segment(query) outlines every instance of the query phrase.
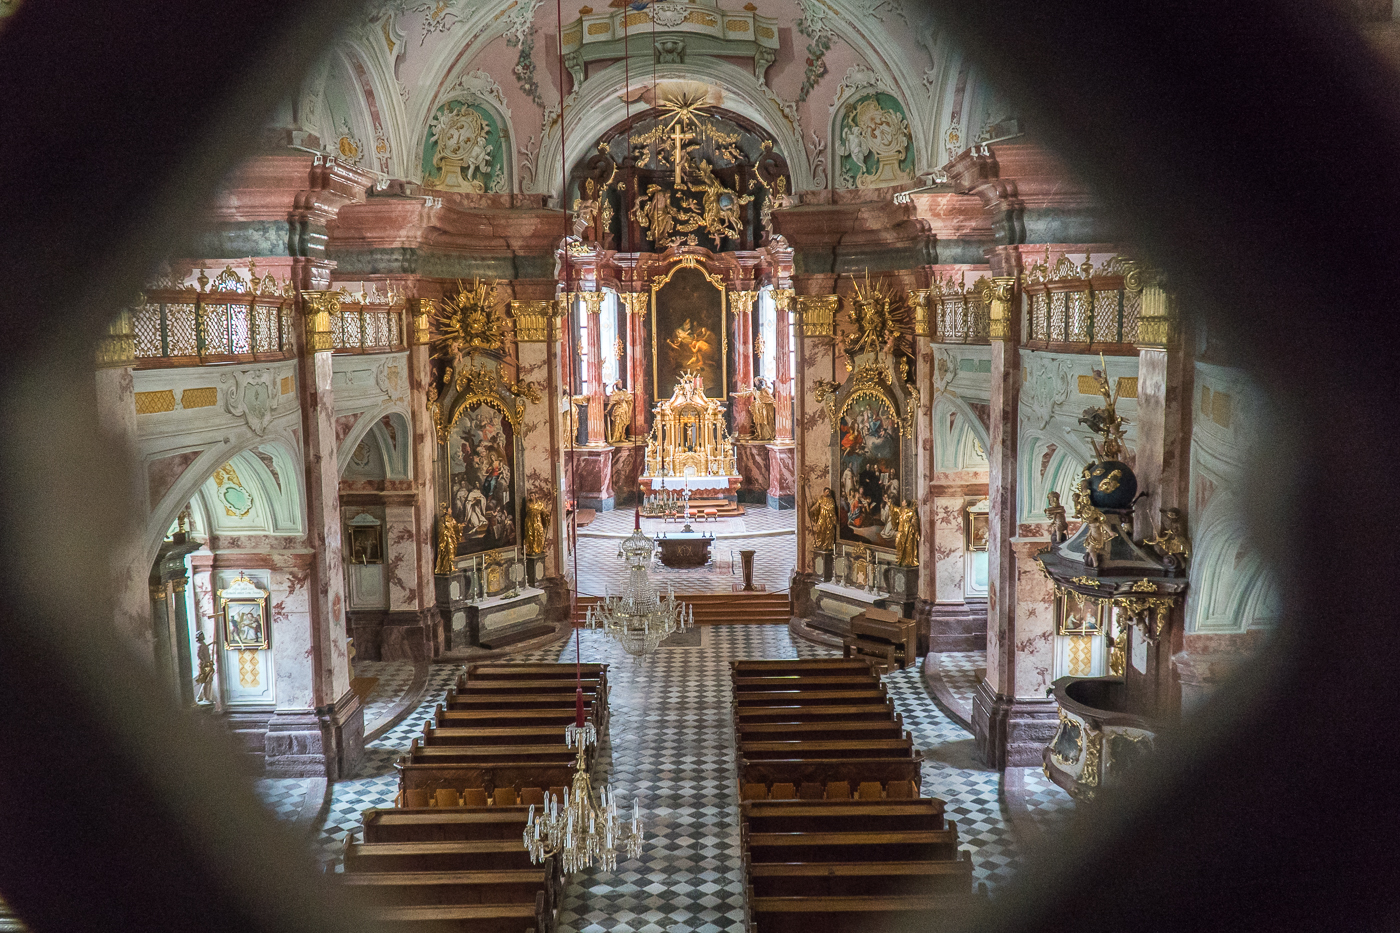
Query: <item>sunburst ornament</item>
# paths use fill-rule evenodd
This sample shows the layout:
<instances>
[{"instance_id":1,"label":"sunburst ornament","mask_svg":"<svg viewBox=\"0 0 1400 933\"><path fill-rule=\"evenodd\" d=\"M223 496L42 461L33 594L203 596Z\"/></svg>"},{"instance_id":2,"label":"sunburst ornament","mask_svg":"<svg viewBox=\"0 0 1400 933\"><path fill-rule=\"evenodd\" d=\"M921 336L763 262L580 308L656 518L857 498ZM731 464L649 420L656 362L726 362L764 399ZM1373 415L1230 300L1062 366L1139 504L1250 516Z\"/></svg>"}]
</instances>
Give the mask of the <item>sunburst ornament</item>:
<instances>
[{"instance_id":1,"label":"sunburst ornament","mask_svg":"<svg viewBox=\"0 0 1400 933\"><path fill-rule=\"evenodd\" d=\"M504 346L503 322L498 310L496 285L473 279L469 286L459 280L456 294L444 298L440 305L435 306L431 316L433 340L438 356L450 359L473 356L481 352L499 352Z\"/></svg>"}]
</instances>

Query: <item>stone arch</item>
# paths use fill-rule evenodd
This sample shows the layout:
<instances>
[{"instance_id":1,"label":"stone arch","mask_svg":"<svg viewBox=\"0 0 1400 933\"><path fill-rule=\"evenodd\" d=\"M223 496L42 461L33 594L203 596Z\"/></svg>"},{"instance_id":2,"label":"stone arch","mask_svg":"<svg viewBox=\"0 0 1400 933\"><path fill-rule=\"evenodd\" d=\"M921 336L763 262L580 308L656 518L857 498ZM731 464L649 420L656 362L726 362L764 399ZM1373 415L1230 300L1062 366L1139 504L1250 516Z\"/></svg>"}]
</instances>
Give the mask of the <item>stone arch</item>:
<instances>
[{"instance_id":1,"label":"stone arch","mask_svg":"<svg viewBox=\"0 0 1400 933\"><path fill-rule=\"evenodd\" d=\"M358 445L368 437L373 440L386 468L386 479L412 479L411 432L411 418L402 405L394 402L387 402L380 406L361 413L338 447L337 456L338 473L343 476ZM382 423L385 416L394 419L399 440L395 443L389 436Z\"/></svg>"},{"instance_id":2,"label":"stone arch","mask_svg":"<svg viewBox=\"0 0 1400 933\"><path fill-rule=\"evenodd\" d=\"M1048 492L1055 491L1060 494L1062 504L1068 508L1072 501L1073 490L1084 467L1093 457L1092 449L1085 443L1071 434L1059 437L1038 431L1023 434L1020 439L1020 456L1017 469L1017 514L1019 522L1045 522L1044 509Z\"/></svg>"},{"instance_id":3,"label":"stone arch","mask_svg":"<svg viewBox=\"0 0 1400 933\"><path fill-rule=\"evenodd\" d=\"M1185 616L1188 632L1235 634L1256 627L1272 625L1280 615L1280 597L1276 578L1261 553L1252 544L1249 531L1233 494L1225 490L1213 497L1206 509L1199 534L1193 534L1194 544L1189 573L1190 579Z\"/></svg>"},{"instance_id":4,"label":"stone arch","mask_svg":"<svg viewBox=\"0 0 1400 933\"><path fill-rule=\"evenodd\" d=\"M933 445L935 454L934 469L940 472L945 471L944 463L951 463L958 458L951 456L946 461L941 452L945 449L957 450L966 446L970 440L975 440L984 453L982 467L987 467L985 453L991 448L987 429L975 412L960 397L946 393L940 393L934 402L932 416ZM951 429L947 427L950 415L955 416Z\"/></svg>"}]
</instances>

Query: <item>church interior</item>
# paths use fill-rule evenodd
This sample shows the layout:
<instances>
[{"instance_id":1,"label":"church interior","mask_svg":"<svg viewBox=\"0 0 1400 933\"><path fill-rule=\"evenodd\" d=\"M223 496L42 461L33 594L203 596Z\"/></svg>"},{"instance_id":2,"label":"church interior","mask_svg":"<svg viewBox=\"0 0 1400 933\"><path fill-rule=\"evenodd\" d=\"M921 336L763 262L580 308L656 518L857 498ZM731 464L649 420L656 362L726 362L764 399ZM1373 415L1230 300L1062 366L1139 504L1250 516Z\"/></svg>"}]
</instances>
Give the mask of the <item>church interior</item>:
<instances>
[{"instance_id":1,"label":"church interior","mask_svg":"<svg viewBox=\"0 0 1400 933\"><path fill-rule=\"evenodd\" d=\"M1385 566L1391 505L1337 507L1394 463L1379 449L1384 341L1353 338L1395 231L1326 224L1337 191L1281 206L1289 157L1340 180L1376 160L1375 202L1393 200L1400 1L1302 4L1292 20L1262 1L1205 38L1164 13L1108 12L1089 25L1029 4L944 0L375 0L346 7L123 10L151 60L127 62L131 147L150 146L149 180L9 237L16 367L4 377L9 575L16 620L3 697L17 717L7 806L0 929L75 929L100 908L118 928L186 927L198 893L222 911L205 928L447 930L492 933L668 933L1184 927L1288 915L1302 928L1384 916L1357 828L1346 878L1314 865L1315 902L1300 907L1301 873L1360 812L1304 829L1371 785L1344 764L1378 703L1349 701L1383 647L1341 621L1394 618L1356 568ZM1259 129L1259 112L1288 103L1328 147L1364 96L1377 151L1320 165ZM58 21L42 0L0 0L0 66L11 77ZM176 50L175 24L205 18L229 47ZM1207 116L1182 110L1214 72L1229 87ZM35 332L41 314L77 307L85 325ZM1158 115L1136 126L1133 94L1166 89ZM1147 54L1157 41L1200 68L1187 78ZM105 40L85 23L72 40L101 66ZM1317 301L1352 309L1338 328L1316 326ZM159 111L152 88L198 71ZM1226 119L1224 100L1253 100L1261 110ZM193 104L203 117L156 130ZM18 106L0 124L41 119Z\"/></svg>"}]
</instances>

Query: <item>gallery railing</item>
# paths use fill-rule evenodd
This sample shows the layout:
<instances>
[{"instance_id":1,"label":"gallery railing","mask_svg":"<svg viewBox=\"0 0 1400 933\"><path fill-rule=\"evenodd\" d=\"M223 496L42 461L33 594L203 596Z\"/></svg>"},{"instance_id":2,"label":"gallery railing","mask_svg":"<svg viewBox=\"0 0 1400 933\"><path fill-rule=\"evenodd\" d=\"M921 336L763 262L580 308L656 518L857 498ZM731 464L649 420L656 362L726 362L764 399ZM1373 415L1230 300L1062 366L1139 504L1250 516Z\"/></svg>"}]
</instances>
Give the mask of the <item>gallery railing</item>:
<instances>
[{"instance_id":1,"label":"gallery railing","mask_svg":"<svg viewBox=\"0 0 1400 933\"><path fill-rule=\"evenodd\" d=\"M149 287L132 310L136 363L137 367L198 365L210 363L285 359L293 354L293 297L290 285L276 283L270 274L258 280L254 266L250 283L229 268L211 282L201 271L198 287L183 287L167 281Z\"/></svg>"},{"instance_id":2,"label":"gallery railing","mask_svg":"<svg viewBox=\"0 0 1400 933\"><path fill-rule=\"evenodd\" d=\"M989 344L990 280L982 276L969 285L965 280L948 275L936 277L928 291L929 317L933 341L940 343Z\"/></svg>"},{"instance_id":3,"label":"gallery railing","mask_svg":"<svg viewBox=\"0 0 1400 933\"><path fill-rule=\"evenodd\" d=\"M1135 264L1116 255L1096 267L1088 261L1078 265L1062 255L1052 268L1047 261L1031 265L1022 276L1021 287L1026 296L1026 348L1069 352L1135 352L1132 347L1138 342L1142 302L1142 283Z\"/></svg>"},{"instance_id":4,"label":"gallery railing","mask_svg":"<svg viewBox=\"0 0 1400 933\"><path fill-rule=\"evenodd\" d=\"M294 292L288 283L276 283L270 274L258 280L255 265L247 281L230 267L211 282L201 271L197 287L181 287L167 281L149 287L131 312L137 368L148 368L287 359L294 354ZM339 310L331 315L332 347L339 353L393 352L407 347L406 300L394 291L353 293L341 288Z\"/></svg>"}]
</instances>

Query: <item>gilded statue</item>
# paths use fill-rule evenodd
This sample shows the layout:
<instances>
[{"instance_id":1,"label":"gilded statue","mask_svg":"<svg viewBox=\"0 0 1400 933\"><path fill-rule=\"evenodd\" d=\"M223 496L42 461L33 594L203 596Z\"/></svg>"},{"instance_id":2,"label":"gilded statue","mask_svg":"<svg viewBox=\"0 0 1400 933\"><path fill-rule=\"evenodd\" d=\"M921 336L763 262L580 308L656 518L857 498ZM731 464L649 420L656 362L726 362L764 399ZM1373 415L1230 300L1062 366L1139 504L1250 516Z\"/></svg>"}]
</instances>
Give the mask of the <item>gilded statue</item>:
<instances>
[{"instance_id":1,"label":"gilded statue","mask_svg":"<svg viewBox=\"0 0 1400 933\"><path fill-rule=\"evenodd\" d=\"M615 444L627 443L634 409L634 393L627 390L619 379L614 384L612 390L607 399L606 408L608 419L608 442Z\"/></svg>"},{"instance_id":2,"label":"gilded statue","mask_svg":"<svg viewBox=\"0 0 1400 933\"><path fill-rule=\"evenodd\" d=\"M442 503L440 507L438 544L436 558L435 574L446 575L455 572L456 553L462 537L462 526L452 515L447 503Z\"/></svg>"},{"instance_id":3,"label":"gilded statue","mask_svg":"<svg viewBox=\"0 0 1400 933\"><path fill-rule=\"evenodd\" d=\"M1086 566L1096 569L1100 569L1108 556L1111 543L1116 534L1109 526L1103 512L1090 504L1082 517L1088 530L1084 540L1086 552L1085 559Z\"/></svg>"},{"instance_id":4,"label":"gilded statue","mask_svg":"<svg viewBox=\"0 0 1400 933\"><path fill-rule=\"evenodd\" d=\"M1190 545L1184 529L1184 519L1179 509L1175 508L1161 509L1162 522L1160 529L1155 537L1145 539L1143 543L1154 547L1168 566L1177 571L1184 570L1191 555Z\"/></svg>"},{"instance_id":5,"label":"gilded statue","mask_svg":"<svg viewBox=\"0 0 1400 933\"><path fill-rule=\"evenodd\" d=\"M809 534L811 538L812 546L815 551L834 551L837 518L836 501L832 491L829 487L824 489L817 501L808 505L807 514L809 522Z\"/></svg>"},{"instance_id":6,"label":"gilded statue","mask_svg":"<svg viewBox=\"0 0 1400 933\"><path fill-rule=\"evenodd\" d=\"M632 217L655 244L663 245L669 242L675 225L675 219L669 193L653 183L648 188L646 195L638 198L632 212Z\"/></svg>"},{"instance_id":7,"label":"gilded statue","mask_svg":"<svg viewBox=\"0 0 1400 933\"><path fill-rule=\"evenodd\" d=\"M893 507L896 526L895 543L896 561L901 566L910 567L919 565L920 525L916 507L910 505L909 500L905 498L902 505Z\"/></svg>"},{"instance_id":8,"label":"gilded statue","mask_svg":"<svg viewBox=\"0 0 1400 933\"><path fill-rule=\"evenodd\" d=\"M1072 500L1074 509L1073 514L1074 518L1085 519L1087 511L1094 508L1091 503L1091 494L1090 483L1087 467L1076 485L1072 496Z\"/></svg>"},{"instance_id":9,"label":"gilded statue","mask_svg":"<svg viewBox=\"0 0 1400 933\"><path fill-rule=\"evenodd\" d=\"M1101 369L1092 369L1092 378L1105 403L1102 407L1088 407L1078 421L1103 438L1103 444L1090 440L1099 461L1119 461L1123 453L1123 426L1128 422L1116 413L1117 391L1111 390L1106 375L1106 364L1101 353ZM1104 492L1111 492L1116 483L1112 487L1100 489Z\"/></svg>"},{"instance_id":10,"label":"gilded statue","mask_svg":"<svg viewBox=\"0 0 1400 933\"><path fill-rule=\"evenodd\" d=\"M1068 538L1068 525L1066 515L1066 509L1061 503L1061 498L1059 492L1052 490L1047 493L1048 503L1044 511L1050 524L1050 537L1052 545L1062 544Z\"/></svg>"},{"instance_id":11,"label":"gilded statue","mask_svg":"<svg viewBox=\"0 0 1400 933\"><path fill-rule=\"evenodd\" d=\"M757 440L771 440L775 438L775 403L773 395L764 379L755 380L749 408L752 425L752 439Z\"/></svg>"},{"instance_id":12,"label":"gilded statue","mask_svg":"<svg viewBox=\"0 0 1400 933\"><path fill-rule=\"evenodd\" d=\"M198 672L193 682L197 688L195 700L197 704L206 705L213 704L213 680L215 672L215 666L209 646L202 631L196 631Z\"/></svg>"},{"instance_id":13,"label":"gilded statue","mask_svg":"<svg viewBox=\"0 0 1400 933\"><path fill-rule=\"evenodd\" d=\"M549 523L550 501L539 495L532 494L527 497L525 504L524 535L524 550L527 555L538 555L544 553L546 546L545 532Z\"/></svg>"}]
</instances>

